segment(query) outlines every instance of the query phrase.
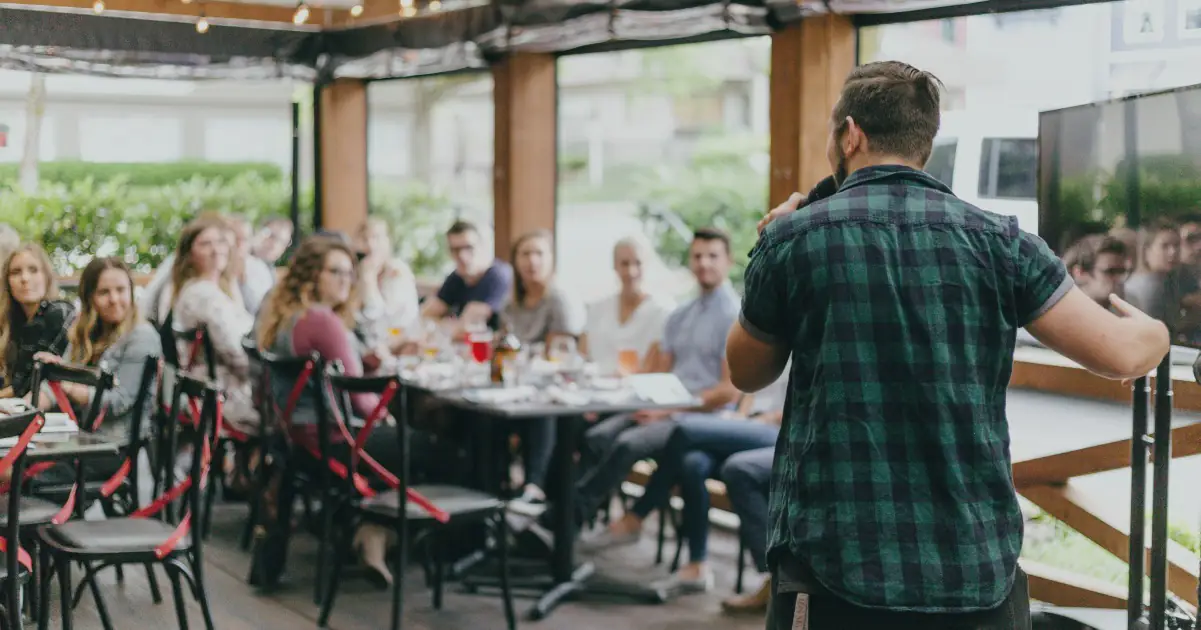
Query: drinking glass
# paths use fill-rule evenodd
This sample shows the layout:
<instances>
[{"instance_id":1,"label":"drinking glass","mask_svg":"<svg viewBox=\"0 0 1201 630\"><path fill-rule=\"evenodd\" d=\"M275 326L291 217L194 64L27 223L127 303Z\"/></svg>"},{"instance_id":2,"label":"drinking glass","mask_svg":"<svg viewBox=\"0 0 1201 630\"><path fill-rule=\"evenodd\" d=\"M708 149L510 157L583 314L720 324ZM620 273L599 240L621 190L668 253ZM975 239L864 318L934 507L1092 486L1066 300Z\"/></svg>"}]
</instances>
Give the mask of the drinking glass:
<instances>
[{"instance_id":1,"label":"drinking glass","mask_svg":"<svg viewBox=\"0 0 1201 630\"><path fill-rule=\"evenodd\" d=\"M490 336L484 334L476 333L469 336L472 359L477 363L482 364L488 361L491 355L492 349L492 340Z\"/></svg>"},{"instance_id":2,"label":"drinking glass","mask_svg":"<svg viewBox=\"0 0 1201 630\"><path fill-rule=\"evenodd\" d=\"M637 350L629 349L623 349L618 352L618 364L617 368L619 376L627 376L639 372L640 360Z\"/></svg>"},{"instance_id":3,"label":"drinking glass","mask_svg":"<svg viewBox=\"0 0 1201 630\"><path fill-rule=\"evenodd\" d=\"M571 365L575 357L577 349L575 340L573 338L564 336L557 336L553 340L549 347L548 354L548 360L554 363L559 363Z\"/></svg>"}]
</instances>

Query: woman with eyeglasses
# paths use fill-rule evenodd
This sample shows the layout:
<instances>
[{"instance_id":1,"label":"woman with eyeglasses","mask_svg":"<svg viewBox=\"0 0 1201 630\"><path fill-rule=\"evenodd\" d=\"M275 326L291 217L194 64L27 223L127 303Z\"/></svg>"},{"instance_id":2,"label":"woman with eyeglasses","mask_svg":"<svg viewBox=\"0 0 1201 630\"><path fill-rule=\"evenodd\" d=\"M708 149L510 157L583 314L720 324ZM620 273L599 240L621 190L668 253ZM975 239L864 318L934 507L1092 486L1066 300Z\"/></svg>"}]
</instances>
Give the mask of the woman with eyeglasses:
<instances>
[{"instance_id":1,"label":"woman with eyeglasses","mask_svg":"<svg viewBox=\"0 0 1201 630\"><path fill-rule=\"evenodd\" d=\"M329 236L316 235L308 238L297 248L284 277L263 306L256 327L255 338L259 347L277 356L290 357L307 356L316 351L327 363L340 362L346 375L362 376L364 357L357 348L353 333L358 306L357 263L355 253L344 240ZM372 580L379 585L391 584L392 577L385 560L389 531L378 526L363 524L356 533L353 545L359 552ZM381 422L375 426L364 448L377 462L396 473L402 461L395 427ZM288 421L293 440L301 444L318 445L316 396L306 395L299 399ZM350 396L354 414L362 419L372 413L381 400L374 393L357 393ZM281 378L271 384L276 400L287 400L295 383ZM340 449L348 448L341 431L333 431L329 437L331 444ZM271 520L285 523L290 521L290 515L278 515Z\"/></svg>"}]
</instances>

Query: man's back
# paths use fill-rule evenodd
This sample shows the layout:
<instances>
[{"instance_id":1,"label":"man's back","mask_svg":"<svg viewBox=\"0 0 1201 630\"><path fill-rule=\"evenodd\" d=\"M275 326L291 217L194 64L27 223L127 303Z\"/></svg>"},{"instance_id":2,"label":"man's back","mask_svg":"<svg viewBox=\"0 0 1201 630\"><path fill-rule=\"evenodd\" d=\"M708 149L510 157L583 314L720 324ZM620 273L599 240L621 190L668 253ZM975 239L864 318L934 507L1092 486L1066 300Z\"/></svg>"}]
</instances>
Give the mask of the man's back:
<instances>
[{"instance_id":1,"label":"man's back","mask_svg":"<svg viewBox=\"0 0 1201 630\"><path fill-rule=\"evenodd\" d=\"M1015 219L984 212L956 199L944 186L920 171L892 165L854 171L836 195L772 224L764 234L748 268L743 326L771 336L780 330L792 352L790 392L773 478L771 549L802 561L825 587L849 601L866 606L933 611L961 611L994 607L1008 595L1021 545L1022 521L1011 479L1005 401L1017 328L1041 315L1073 287L1061 263L1038 238L1018 231Z\"/></svg>"}]
</instances>

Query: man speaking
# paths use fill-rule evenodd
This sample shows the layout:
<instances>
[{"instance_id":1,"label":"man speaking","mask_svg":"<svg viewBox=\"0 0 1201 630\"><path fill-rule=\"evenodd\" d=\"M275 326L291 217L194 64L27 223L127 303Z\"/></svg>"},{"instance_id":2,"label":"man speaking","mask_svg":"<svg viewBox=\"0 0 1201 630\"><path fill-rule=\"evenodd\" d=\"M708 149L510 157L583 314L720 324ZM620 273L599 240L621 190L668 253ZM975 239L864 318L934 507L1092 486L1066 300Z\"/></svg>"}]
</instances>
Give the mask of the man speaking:
<instances>
[{"instance_id":1,"label":"man speaking","mask_svg":"<svg viewBox=\"0 0 1201 630\"><path fill-rule=\"evenodd\" d=\"M823 199L794 197L768 214L747 270L741 317L729 334L727 353L734 385L747 392L771 384L791 356L789 392L773 469L768 543L773 595L768 628L1000 629L1011 630L1030 627L1027 579L1018 567L1023 524L1012 479L1005 405L1017 330L1023 326L1044 344L1100 375L1116 379L1143 376L1169 351L1167 328L1113 295L1114 315L1076 288L1059 258L1036 236L1018 230L1017 218L990 213L957 199L947 186L922 171L939 127L941 83L932 75L896 61L861 65L849 75L832 115L827 150L836 192Z\"/></svg>"}]
</instances>

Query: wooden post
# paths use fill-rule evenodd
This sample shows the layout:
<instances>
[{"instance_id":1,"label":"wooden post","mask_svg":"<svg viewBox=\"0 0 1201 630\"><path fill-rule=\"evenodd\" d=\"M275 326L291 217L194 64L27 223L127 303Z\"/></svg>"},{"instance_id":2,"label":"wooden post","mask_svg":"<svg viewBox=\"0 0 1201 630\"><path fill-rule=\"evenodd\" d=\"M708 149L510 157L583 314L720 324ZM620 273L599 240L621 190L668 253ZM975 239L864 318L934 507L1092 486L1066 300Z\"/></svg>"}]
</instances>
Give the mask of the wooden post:
<instances>
[{"instance_id":1,"label":"wooden post","mask_svg":"<svg viewBox=\"0 0 1201 630\"><path fill-rule=\"evenodd\" d=\"M366 83L360 80L340 79L322 87L319 91L320 104L318 108L320 131L319 153L317 159L320 179L319 196L322 229L339 230L352 235L365 222L368 212L367 131L367 96Z\"/></svg>"},{"instance_id":2,"label":"wooden post","mask_svg":"<svg viewBox=\"0 0 1201 630\"><path fill-rule=\"evenodd\" d=\"M555 230L557 169L557 92L556 59L550 54L516 53L493 66L494 88L494 213L495 247L497 258L508 259L512 242L524 233L536 229Z\"/></svg>"},{"instance_id":3,"label":"wooden post","mask_svg":"<svg viewBox=\"0 0 1201 630\"><path fill-rule=\"evenodd\" d=\"M831 109L836 103L846 77L854 67L856 58L856 33L850 18L836 15L820 15L803 20L772 35L770 93L770 152L771 170L769 188L769 202L773 206L782 202L793 192L805 192L831 172L825 152Z\"/></svg>"}]
</instances>

